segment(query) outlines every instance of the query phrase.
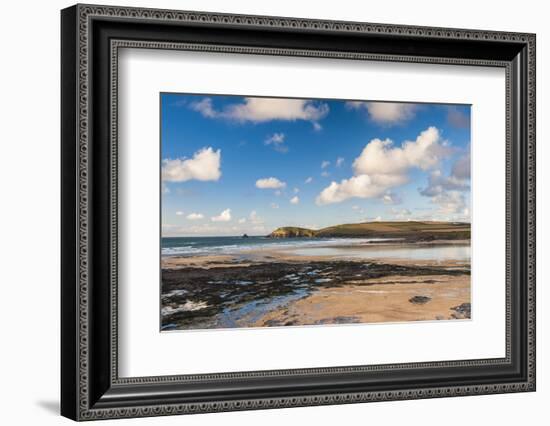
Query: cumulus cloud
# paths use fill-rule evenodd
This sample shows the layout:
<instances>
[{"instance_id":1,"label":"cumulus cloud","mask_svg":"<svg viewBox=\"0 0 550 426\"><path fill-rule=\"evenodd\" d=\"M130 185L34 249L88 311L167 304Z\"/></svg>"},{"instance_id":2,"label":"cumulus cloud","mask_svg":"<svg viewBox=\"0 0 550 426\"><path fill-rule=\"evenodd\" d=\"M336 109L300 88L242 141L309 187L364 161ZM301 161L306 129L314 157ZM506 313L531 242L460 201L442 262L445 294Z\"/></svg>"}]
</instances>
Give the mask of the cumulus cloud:
<instances>
[{"instance_id":1,"label":"cumulus cloud","mask_svg":"<svg viewBox=\"0 0 550 426\"><path fill-rule=\"evenodd\" d=\"M363 150L359 157L354 160L353 167L356 174L380 174L391 175L402 174L410 168L414 167L426 170L435 166L440 162L442 158L449 154L451 150L442 140L438 129L432 126L420 133L415 141L405 141L401 147L394 147L393 142L389 139L382 140L378 139L373 139Z\"/></svg>"},{"instance_id":2,"label":"cumulus cloud","mask_svg":"<svg viewBox=\"0 0 550 426\"><path fill-rule=\"evenodd\" d=\"M300 201L298 196L295 196L291 198L290 201L291 204L298 204L299 202Z\"/></svg>"},{"instance_id":3,"label":"cumulus cloud","mask_svg":"<svg viewBox=\"0 0 550 426\"><path fill-rule=\"evenodd\" d=\"M363 174L364 175L354 176L348 179L345 179L338 183L334 181L320 193L316 199L317 205L322 205L341 202L353 197L360 198L367 198L378 197L384 192L386 188L374 182L369 175Z\"/></svg>"},{"instance_id":4,"label":"cumulus cloud","mask_svg":"<svg viewBox=\"0 0 550 426\"><path fill-rule=\"evenodd\" d=\"M427 170L438 165L443 157L450 153L450 149L442 141L438 130L434 127L429 127L418 135L415 141L406 141L399 147L394 147L393 142L389 139L384 140L374 139L368 143L353 163L354 176L339 183L334 181L320 193L316 200L319 205L341 202L350 198L365 198L384 197L391 188L405 184L408 180L408 171L413 168Z\"/></svg>"},{"instance_id":5,"label":"cumulus cloud","mask_svg":"<svg viewBox=\"0 0 550 426\"><path fill-rule=\"evenodd\" d=\"M185 213L182 211L176 211L176 213L175 214L179 216L183 215Z\"/></svg>"},{"instance_id":6,"label":"cumulus cloud","mask_svg":"<svg viewBox=\"0 0 550 426\"><path fill-rule=\"evenodd\" d=\"M448 176L443 175L442 170L434 170L430 175L428 179L428 186L420 190L420 194L426 196L435 196L449 190L455 190L464 191L469 189L469 182L466 180L458 178L452 174Z\"/></svg>"},{"instance_id":7,"label":"cumulus cloud","mask_svg":"<svg viewBox=\"0 0 550 426\"><path fill-rule=\"evenodd\" d=\"M432 202L438 206L438 213L442 215L454 217L457 215L464 219L469 219L469 211L464 194L459 191L447 191L436 195L432 198Z\"/></svg>"},{"instance_id":8,"label":"cumulus cloud","mask_svg":"<svg viewBox=\"0 0 550 426\"><path fill-rule=\"evenodd\" d=\"M252 122L257 123L275 120L288 121L293 121L302 120L312 122L316 130L321 129L318 121L325 118L329 111L329 106L325 103L309 100L278 98L255 98L250 97L244 98L244 102L227 105L222 109L216 109L211 98L205 98L190 105L190 108L200 113L205 117L210 118L218 118L230 120L238 122Z\"/></svg>"},{"instance_id":9,"label":"cumulus cloud","mask_svg":"<svg viewBox=\"0 0 550 426\"><path fill-rule=\"evenodd\" d=\"M286 183L281 181L278 179L274 177L268 177L270 178L266 178L258 179L255 184L257 188L262 189L278 189L286 187Z\"/></svg>"},{"instance_id":10,"label":"cumulus cloud","mask_svg":"<svg viewBox=\"0 0 550 426\"><path fill-rule=\"evenodd\" d=\"M446 176L438 169L433 171L428 178L428 185L424 188L419 189L420 194L431 198L431 202L438 206L437 214L447 220L470 220L470 214L466 195L470 189L470 158L469 153L458 158L456 162L452 166L450 174Z\"/></svg>"},{"instance_id":11,"label":"cumulus cloud","mask_svg":"<svg viewBox=\"0 0 550 426\"><path fill-rule=\"evenodd\" d=\"M167 158L162 161L162 180L165 182L183 182L191 180L208 181L217 181L221 176L221 149L215 151L210 147L199 150L195 153L192 158L181 158L171 159Z\"/></svg>"},{"instance_id":12,"label":"cumulus cloud","mask_svg":"<svg viewBox=\"0 0 550 426\"><path fill-rule=\"evenodd\" d=\"M346 106L351 109L364 110L368 113L369 118L376 123L385 125L400 124L414 117L417 107L417 106L413 104L389 102L372 102L351 101L346 102Z\"/></svg>"},{"instance_id":13,"label":"cumulus cloud","mask_svg":"<svg viewBox=\"0 0 550 426\"><path fill-rule=\"evenodd\" d=\"M239 224L243 224L246 223L246 218L240 218L238 221Z\"/></svg>"},{"instance_id":14,"label":"cumulus cloud","mask_svg":"<svg viewBox=\"0 0 550 426\"><path fill-rule=\"evenodd\" d=\"M279 152L284 153L288 152L288 147L284 144L285 140L285 134L283 133L274 133L274 134L268 137L264 142L265 145L272 146L274 150L278 151Z\"/></svg>"},{"instance_id":15,"label":"cumulus cloud","mask_svg":"<svg viewBox=\"0 0 550 426\"><path fill-rule=\"evenodd\" d=\"M218 216L215 216L211 218L211 221L216 222L227 222L231 220L231 209L225 209L225 210L221 212Z\"/></svg>"},{"instance_id":16,"label":"cumulus cloud","mask_svg":"<svg viewBox=\"0 0 550 426\"><path fill-rule=\"evenodd\" d=\"M191 213L185 217L189 220L199 220L204 218L204 215L200 213Z\"/></svg>"},{"instance_id":17,"label":"cumulus cloud","mask_svg":"<svg viewBox=\"0 0 550 426\"><path fill-rule=\"evenodd\" d=\"M313 178L312 177L308 177L305 181L304 183L307 184L311 183L313 180Z\"/></svg>"},{"instance_id":18,"label":"cumulus cloud","mask_svg":"<svg viewBox=\"0 0 550 426\"><path fill-rule=\"evenodd\" d=\"M330 164L330 161L324 160L323 162L322 160L321 167L323 169L327 168Z\"/></svg>"},{"instance_id":19,"label":"cumulus cloud","mask_svg":"<svg viewBox=\"0 0 550 426\"><path fill-rule=\"evenodd\" d=\"M336 161L336 167L341 167L343 164L345 160L343 157L338 157Z\"/></svg>"},{"instance_id":20,"label":"cumulus cloud","mask_svg":"<svg viewBox=\"0 0 550 426\"><path fill-rule=\"evenodd\" d=\"M446 191L452 190L465 191L470 190L470 154L467 153L456 160L451 169L450 175L446 176L439 169L433 170L428 179L428 186L419 190L421 195L433 197Z\"/></svg>"},{"instance_id":21,"label":"cumulus cloud","mask_svg":"<svg viewBox=\"0 0 550 426\"><path fill-rule=\"evenodd\" d=\"M300 192L299 188L295 187L293 190L294 193L296 194Z\"/></svg>"}]
</instances>

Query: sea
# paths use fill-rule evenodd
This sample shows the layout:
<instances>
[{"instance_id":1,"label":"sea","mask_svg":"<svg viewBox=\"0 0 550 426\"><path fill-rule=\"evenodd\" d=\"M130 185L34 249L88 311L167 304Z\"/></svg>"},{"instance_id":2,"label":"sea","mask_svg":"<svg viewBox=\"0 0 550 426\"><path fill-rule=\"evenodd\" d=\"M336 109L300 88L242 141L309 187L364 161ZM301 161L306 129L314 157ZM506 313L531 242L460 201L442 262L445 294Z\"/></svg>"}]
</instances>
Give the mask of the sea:
<instances>
[{"instance_id":1,"label":"sea","mask_svg":"<svg viewBox=\"0 0 550 426\"><path fill-rule=\"evenodd\" d=\"M346 258L392 258L432 260L446 260L450 259L466 261L470 260L470 245L431 245L427 244L417 245L381 245L368 243L393 242L398 242L400 239L362 238L290 238L278 239L261 236L250 236L246 238L239 236L224 236L222 237L164 237L161 241L161 248L162 256L169 256L188 257L210 255L241 255L246 258L246 254L258 250L273 249L277 250L283 249L289 254L300 256L332 256ZM365 246L370 246L366 250Z\"/></svg>"}]
</instances>

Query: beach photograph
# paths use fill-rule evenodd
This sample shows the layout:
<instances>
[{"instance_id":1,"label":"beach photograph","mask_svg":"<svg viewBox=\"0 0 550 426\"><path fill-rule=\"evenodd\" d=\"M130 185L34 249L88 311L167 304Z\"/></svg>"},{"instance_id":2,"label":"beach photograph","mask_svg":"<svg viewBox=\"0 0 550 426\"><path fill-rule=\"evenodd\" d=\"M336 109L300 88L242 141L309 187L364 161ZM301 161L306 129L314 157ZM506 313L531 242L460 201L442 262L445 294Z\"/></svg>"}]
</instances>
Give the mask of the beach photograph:
<instances>
[{"instance_id":1,"label":"beach photograph","mask_svg":"<svg viewBox=\"0 0 550 426\"><path fill-rule=\"evenodd\" d=\"M205 94L161 93L160 98L161 180L160 331L224 329L470 320L472 316L471 285L470 105L461 105L353 100L282 98Z\"/></svg>"}]
</instances>

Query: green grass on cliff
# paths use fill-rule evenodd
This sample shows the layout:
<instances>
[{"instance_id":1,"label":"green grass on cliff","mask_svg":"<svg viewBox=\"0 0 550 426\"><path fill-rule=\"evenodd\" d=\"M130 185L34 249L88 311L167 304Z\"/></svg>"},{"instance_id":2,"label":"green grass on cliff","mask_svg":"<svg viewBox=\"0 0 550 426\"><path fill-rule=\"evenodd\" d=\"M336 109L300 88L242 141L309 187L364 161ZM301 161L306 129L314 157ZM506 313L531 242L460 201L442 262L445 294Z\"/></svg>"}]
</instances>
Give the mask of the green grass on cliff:
<instances>
[{"instance_id":1,"label":"green grass on cliff","mask_svg":"<svg viewBox=\"0 0 550 426\"><path fill-rule=\"evenodd\" d=\"M304 228L294 227L285 227L279 228L272 232L268 237L279 238L306 237L340 237L387 238L402 238L410 240L460 239L470 239L470 224L458 222L434 222L430 221L424 222L414 221L400 222L388 221L386 222L369 222L353 224L345 224L332 226L318 230L312 230Z\"/></svg>"}]
</instances>

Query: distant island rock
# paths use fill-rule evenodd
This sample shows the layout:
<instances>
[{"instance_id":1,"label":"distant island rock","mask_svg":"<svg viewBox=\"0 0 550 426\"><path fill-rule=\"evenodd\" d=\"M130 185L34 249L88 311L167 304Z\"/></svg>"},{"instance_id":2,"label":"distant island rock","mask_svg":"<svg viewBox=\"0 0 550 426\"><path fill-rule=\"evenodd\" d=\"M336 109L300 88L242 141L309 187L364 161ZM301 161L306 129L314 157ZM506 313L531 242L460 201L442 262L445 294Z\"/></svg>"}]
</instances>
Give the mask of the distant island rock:
<instances>
[{"instance_id":1,"label":"distant island rock","mask_svg":"<svg viewBox=\"0 0 550 426\"><path fill-rule=\"evenodd\" d=\"M249 237L246 233L242 235L242 238L249 238Z\"/></svg>"},{"instance_id":2,"label":"distant island rock","mask_svg":"<svg viewBox=\"0 0 550 426\"><path fill-rule=\"evenodd\" d=\"M378 222L368 222L352 224L345 224L327 227L317 230L298 227L280 227L270 233L267 237L272 238L299 238L304 237L311 238L315 237L320 238L399 238L408 241L460 240L469 240L471 235L471 223L459 222L423 221L388 221L384 222L380 221Z\"/></svg>"}]
</instances>

